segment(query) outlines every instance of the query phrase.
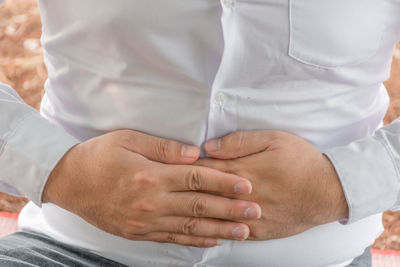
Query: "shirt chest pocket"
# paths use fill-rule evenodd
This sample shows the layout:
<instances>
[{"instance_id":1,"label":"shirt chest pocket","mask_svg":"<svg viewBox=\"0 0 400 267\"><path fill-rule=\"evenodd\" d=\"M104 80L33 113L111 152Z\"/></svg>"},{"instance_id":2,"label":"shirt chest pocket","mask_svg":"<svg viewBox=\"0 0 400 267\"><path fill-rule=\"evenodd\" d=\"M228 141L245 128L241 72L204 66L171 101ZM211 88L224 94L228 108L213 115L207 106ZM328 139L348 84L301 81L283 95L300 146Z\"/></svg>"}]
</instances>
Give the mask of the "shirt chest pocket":
<instances>
[{"instance_id":1,"label":"shirt chest pocket","mask_svg":"<svg viewBox=\"0 0 400 267\"><path fill-rule=\"evenodd\" d=\"M336 68L361 63L376 54L380 46L384 28L385 4L385 0L290 0L290 33L289 56L303 63L323 68Z\"/></svg>"}]
</instances>

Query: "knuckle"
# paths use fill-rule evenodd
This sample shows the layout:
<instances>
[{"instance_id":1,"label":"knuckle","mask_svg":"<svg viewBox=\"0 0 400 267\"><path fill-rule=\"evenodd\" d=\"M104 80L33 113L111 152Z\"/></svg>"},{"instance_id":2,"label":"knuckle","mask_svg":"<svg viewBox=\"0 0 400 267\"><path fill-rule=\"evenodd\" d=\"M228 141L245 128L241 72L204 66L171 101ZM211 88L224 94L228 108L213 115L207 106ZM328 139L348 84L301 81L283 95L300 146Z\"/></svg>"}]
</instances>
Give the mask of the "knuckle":
<instances>
[{"instance_id":1,"label":"knuckle","mask_svg":"<svg viewBox=\"0 0 400 267\"><path fill-rule=\"evenodd\" d=\"M155 150L155 155L159 156L161 158L168 158L168 154L170 145L170 143L168 140L159 138L161 139L158 139L154 148Z\"/></svg>"},{"instance_id":2,"label":"knuckle","mask_svg":"<svg viewBox=\"0 0 400 267\"><path fill-rule=\"evenodd\" d=\"M228 214L229 218L234 218L238 216L236 216L237 212L237 207L236 207L232 205L227 209L227 216Z\"/></svg>"},{"instance_id":3,"label":"knuckle","mask_svg":"<svg viewBox=\"0 0 400 267\"><path fill-rule=\"evenodd\" d=\"M156 209L155 205L150 201L146 199L147 200L138 201L137 203L133 204L133 210L140 213L147 213L154 212Z\"/></svg>"},{"instance_id":4,"label":"knuckle","mask_svg":"<svg viewBox=\"0 0 400 267\"><path fill-rule=\"evenodd\" d=\"M157 180L156 177L153 176L150 171L149 171L145 169L135 173L135 174L133 178L133 182L136 188L143 188L152 187L156 185L157 184Z\"/></svg>"},{"instance_id":5,"label":"knuckle","mask_svg":"<svg viewBox=\"0 0 400 267\"><path fill-rule=\"evenodd\" d=\"M189 190L196 191L201 190L203 187L203 182L204 184L203 178L201 172L198 168L193 168L186 174L185 179L185 185Z\"/></svg>"},{"instance_id":6,"label":"knuckle","mask_svg":"<svg viewBox=\"0 0 400 267\"><path fill-rule=\"evenodd\" d=\"M180 230L183 234L188 235L194 235L196 231L198 224L198 219L194 218L186 218L180 228Z\"/></svg>"},{"instance_id":7,"label":"knuckle","mask_svg":"<svg viewBox=\"0 0 400 267\"><path fill-rule=\"evenodd\" d=\"M130 130L119 130L115 132L114 133L113 131L111 136L114 142L117 142L122 146L128 150L133 151L135 151L137 146L136 144L137 140L136 135L135 137L135 132Z\"/></svg>"},{"instance_id":8,"label":"knuckle","mask_svg":"<svg viewBox=\"0 0 400 267\"><path fill-rule=\"evenodd\" d=\"M236 151L240 151L241 150L245 147L246 137L246 132L242 131L241 131L237 133L235 146L234 147Z\"/></svg>"},{"instance_id":9,"label":"knuckle","mask_svg":"<svg viewBox=\"0 0 400 267\"><path fill-rule=\"evenodd\" d=\"M166 238L166 242L171 243L178 243L178 236L174 233L168 233L167 237Z\"/></svg>"},{"instance_id":10,"label":"knuckle","mask_svg":"<svg viewBox=\"0 0 400 267\"><path fill-rule=\"evenodd\" d=\"M206 201L205 199L198 196L194 196L190 202L190 208L193 215L193 216L198 217L202 217L206 215L207 205Z\"/></svg>"},{"instance_id":11,"label":"knuckle","mask_svg":"<svg viewBox=\"0 0 400 267\"><path fill-rule=\"evenodd\" d=\"M138 235L144 234L147 232L146 229L147 225L143 222L142 222L135 220L131 220L133 221L129 221L126 226L126 229L130 229L126 231L128 235Z\"/></svg>"}]
</instances>

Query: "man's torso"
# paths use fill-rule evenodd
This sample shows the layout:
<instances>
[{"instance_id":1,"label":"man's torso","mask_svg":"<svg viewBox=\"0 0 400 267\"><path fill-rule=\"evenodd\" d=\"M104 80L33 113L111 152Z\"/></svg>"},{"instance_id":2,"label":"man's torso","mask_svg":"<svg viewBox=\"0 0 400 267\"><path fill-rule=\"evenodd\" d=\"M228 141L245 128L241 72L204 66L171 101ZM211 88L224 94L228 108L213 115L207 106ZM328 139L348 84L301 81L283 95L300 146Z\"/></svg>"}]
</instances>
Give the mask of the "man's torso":
<instances>
[{"instance_id":1,"label":"man's torso","mask_svg":"<svg viewBox=\"0 0 400 267\"><path fill-rule=\"evenodd\" d=\"M83 1L40 0L44 28L42 40L49 76L41 111L45 117L61 125L73 135L83 140L120 128L129 128L195 145L237 130L272 129L287 131L303 137L321 149L345 144L372 134L380 124L388 104L388 97L381 83L389 74L391 52L400 32L400 3L395 0L281 0L171 1L104 1ZM360 254L375 238L381 230L380 215L373 216L348 226L333 223L317 227L298 235L284 239L259 242L224 241L224 245L210 250L166 244L128 241L108 234L96 229L75 216L54 206L44 205L41 211L30 204L21 216L21 226L44 232L65 242L90 249L94 252L129 265L142 266L197 266L201 263L210 266L317 266L342 263Z\"/></svg>"}]
</instances>

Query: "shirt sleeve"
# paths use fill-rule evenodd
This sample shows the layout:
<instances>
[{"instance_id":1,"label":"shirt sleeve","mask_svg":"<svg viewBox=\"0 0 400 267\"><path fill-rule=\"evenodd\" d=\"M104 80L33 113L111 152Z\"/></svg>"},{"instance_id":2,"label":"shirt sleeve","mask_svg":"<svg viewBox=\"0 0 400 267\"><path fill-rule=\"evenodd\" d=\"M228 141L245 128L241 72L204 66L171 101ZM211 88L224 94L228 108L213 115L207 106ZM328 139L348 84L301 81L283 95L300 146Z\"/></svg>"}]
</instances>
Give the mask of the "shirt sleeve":
<instances>
[{"instance_id":1,"label":"shirt sleeve","mask_svg":"<svg viewBox=\"0 0 400 267\"><path fill-rule=\"evenodd\" d=\"M39 206L42 204L42 193L46 182L50 173L61 158L69 149L78 143L78 140L73 137L60 127L43 118L37 111L25 104L15 91L6 85L0 84L0 190L9 193L25 196Z\"/></svg>"},{"instance_id":2,"label":"shirt sleeve","mask_svg":"<svg viewBox=\"0 0 400 267\"><path fill-rule=\"evenodd\" d=\"M346 197L349 208L349 218L340 222L345 223L352 223L373 214L379 213L389 209L396 210L400 210L400 178L399 174L400 160L400 119L380 129L371 137L351 143L346 146L329 149L323 153L329 157L337 172L340 180Z\"/></svg>"}]
</instances>

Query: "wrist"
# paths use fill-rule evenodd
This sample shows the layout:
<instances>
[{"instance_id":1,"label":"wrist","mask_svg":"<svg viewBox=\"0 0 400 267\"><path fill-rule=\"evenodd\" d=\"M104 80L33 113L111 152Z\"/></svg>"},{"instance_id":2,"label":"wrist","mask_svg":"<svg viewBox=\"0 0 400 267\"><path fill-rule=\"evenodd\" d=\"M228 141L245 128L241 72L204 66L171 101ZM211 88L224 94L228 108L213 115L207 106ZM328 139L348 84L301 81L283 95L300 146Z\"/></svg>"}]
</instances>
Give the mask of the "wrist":
<instances>
[{"instance_id":1,"label":"wrist","mask_svg":"<svg viewBox=\"0 0 400 267\"><path fill-rule=\"evenodd\" d=\"M61 199L64 198L69 187L68 186L69 181L73 175L70 172L71 168L68 167L70 164L72 156L78 148L79 144L68 150L58 162L51 172L46 182L42 195L42 202L47 203L60 204Z\"/></svg>"},{"instance_id":2,"label":"wrist","mask_svg":"<svg viewBox=\"0 0 400 267\"><path fill-rule=\"evenodd\" d=\"M327 180L327 196L329 196L328 202L330 202L328 210L329 212L328 217L330 221L337 221L347 219L349 216L349 209L345 194L339 177L334 166L330 160L327 156L323 154L324 159L326 164L325 176Z\"/></svg>"}]
</instances>

